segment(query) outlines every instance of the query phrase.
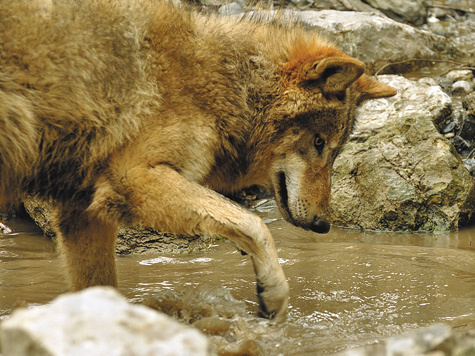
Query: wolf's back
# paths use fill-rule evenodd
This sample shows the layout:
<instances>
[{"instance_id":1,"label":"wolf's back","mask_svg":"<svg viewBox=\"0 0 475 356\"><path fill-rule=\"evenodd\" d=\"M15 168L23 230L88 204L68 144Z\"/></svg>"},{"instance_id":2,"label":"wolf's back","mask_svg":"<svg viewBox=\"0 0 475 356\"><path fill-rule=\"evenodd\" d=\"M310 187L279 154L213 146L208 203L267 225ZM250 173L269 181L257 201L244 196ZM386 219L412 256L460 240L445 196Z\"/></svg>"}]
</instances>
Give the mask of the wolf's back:
<instances>
[{"instance_id":1,"label":"wolf's back","mask_svg":"<svg viewBox=\"0 0 475 356\"><path fill-rule=\"evenodd\" d=\"M140 50L146 20L141 18L145 9L117 0L65 0L59 1L37 0L2 0L0 6L0 205L17 198L16 188L23 190L27 185L33 194L38 187L43 195L51 195L63 186L72 190L88 184L73 179L83 180L93 175L92 170L123 142L137 133L141 119L158 102L155 84L147 76L146 55Z\"/></svg>"}]
</instances>

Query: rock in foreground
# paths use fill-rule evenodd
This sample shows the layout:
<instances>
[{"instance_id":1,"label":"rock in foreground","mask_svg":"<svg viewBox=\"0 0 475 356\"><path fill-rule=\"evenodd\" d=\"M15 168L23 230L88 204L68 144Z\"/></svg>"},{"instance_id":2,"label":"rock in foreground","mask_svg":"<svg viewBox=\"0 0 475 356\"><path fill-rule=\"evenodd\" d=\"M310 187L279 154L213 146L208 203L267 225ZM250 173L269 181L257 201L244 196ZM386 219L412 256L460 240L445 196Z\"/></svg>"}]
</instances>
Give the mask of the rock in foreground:
<instances>
[{"instance_id":1,"label":"rock in foreground","mask_svg":"<svg viewBox=\"0 0 475 356\"><path fill-rule=\"evenodd\" d=\"M49 305L15 311L10 318L3 322L0 329L1 353L11 356L62 356L66 355L111 356L206 356L215 355L207 338L194 328L178 323L169 317L144 306L131 304L125 301L116 290L108 287L92 287L81 292L60 296Z\"/></svg>"}]
</instances>

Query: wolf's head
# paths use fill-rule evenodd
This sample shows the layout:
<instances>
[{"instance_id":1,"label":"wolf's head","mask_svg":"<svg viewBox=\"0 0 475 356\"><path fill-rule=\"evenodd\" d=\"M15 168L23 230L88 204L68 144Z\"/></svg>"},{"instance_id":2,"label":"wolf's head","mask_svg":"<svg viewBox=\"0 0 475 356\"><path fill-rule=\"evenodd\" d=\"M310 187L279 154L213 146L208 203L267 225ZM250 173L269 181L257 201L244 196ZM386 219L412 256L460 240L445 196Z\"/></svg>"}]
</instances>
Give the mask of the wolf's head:
<instances>
[{"instance_id":1,"label":"wolf's head","mask_svg":"<svg viewBox=\"0 0 475 356\"><path fill-rule=\"evenodd\" d=\"M365 68L363 63L346 55L325 42L302 40L291 47L288 57L281 67L280 79L278 94L266 116L268 125L272 131L272 154L266 155L269 175L266 180L270 181L280 211L285 219L295 225L320 233L329 232L328 211L331 186L331 171L333 163L353 129L356 107L366 100L396 95L395 89L374 80L364 74Z\"/></svg>"}]
</instances>

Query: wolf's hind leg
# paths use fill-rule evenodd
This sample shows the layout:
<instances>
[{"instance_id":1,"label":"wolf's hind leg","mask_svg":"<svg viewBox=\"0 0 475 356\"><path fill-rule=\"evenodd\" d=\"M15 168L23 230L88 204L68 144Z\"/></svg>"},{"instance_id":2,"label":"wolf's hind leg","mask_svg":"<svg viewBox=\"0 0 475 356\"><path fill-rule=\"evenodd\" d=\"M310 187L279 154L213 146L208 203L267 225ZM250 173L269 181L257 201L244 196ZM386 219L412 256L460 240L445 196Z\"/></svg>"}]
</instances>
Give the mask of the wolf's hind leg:
<instances>
[{"instance_id":1,"label":"wolf's hind leg","mask_svg":"<svg viewBox=\"0 0 475 356\"><path fill-rule=\"evenodd\" d=\"M92 217L83 211L73 210L61 210L57 215L58 241L60 253L66 268L67 274L72 291L80 290L93 285L105 285L117 287L117 279L115 255L115 245L117 229L117 225L111 222L107 222Z\"/></svg>"},{"instance_id":2,"label":"wolf's hind leg","mask_svg":"<svg viewBox=\"0 0 475 356\"><path fill-rule=\"evenodd\" d=\"M122 175L108 178L98 182L94 199L88 210L92 210L96 214L103 214L128 223L138 223L164 231L185 234L207 233L221 235L233 241L238 248L249 254L253 262L256 275L258 296L262 315L269 318L285 314L289 287L279 262L273 238L263 221L257 216L219 194L187 179L168 165L162 164L154 167L136 166L123 171ZM119 168L114 173L119 173Z\"/></svg>"}]
</instances>

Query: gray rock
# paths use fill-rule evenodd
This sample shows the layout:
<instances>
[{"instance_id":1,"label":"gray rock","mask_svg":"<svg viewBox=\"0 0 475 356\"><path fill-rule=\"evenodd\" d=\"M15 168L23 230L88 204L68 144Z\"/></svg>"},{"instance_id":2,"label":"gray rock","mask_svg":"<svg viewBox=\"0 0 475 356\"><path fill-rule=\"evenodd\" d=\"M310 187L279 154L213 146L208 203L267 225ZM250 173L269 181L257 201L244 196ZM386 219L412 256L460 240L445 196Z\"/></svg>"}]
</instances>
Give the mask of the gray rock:
<instances>
[{"instance_id":1,"label":"gray rock","mask_svg":"<svg viewBox=\"0 0 475 356\"><path fill-rule=\"evenodd\" d=\"M225 3L221 0L200 0L200 3L206 7L211 7L218 8Z\"/></svg>"},{"instance_id":2,"label":"gray rock","mask_svg":"<svg viewBox=\"0 0 475 356\"><path fill-rule=\"evenodd\" d=\"M415 356L443 356L447 355L460 356L467 356L474 355L475 347L475 333L471 332L455 332L446 324L435 324L406 333L389 338L381 343L360 348L349 349L334 356L404 356L408 355Z\"/></svg>"},{"instance_id":3,"label":"gray rock","mask_svg":"<svg viewBox=\"0 0 475 356\"><path fill-rule=\"evenodd\" d=\"M359 122L353 135L333 166L333 175L331 212L334 225L375 230L444 231L453 230L466 223L475 208L475 181L465 167L451 143L440 134L435 126L445 122L451 116L450 99L432 80L423 80L415 82L396 76L380 76L379 80L397 88L399 92L396 97L367 102L359 112Z\"/></svg>"},{"instance_id":4,"label":"gray rock","mask_svg":"<svg viewBox=\"0 0 475 356\"><path fill-rule=\"evenodd\" d=\"M472 116L475 120L475 92L466 96L463 101L463 108L467 111L467 115Z\"/></svg>"},{"instance_id":5,"label":"gray rock","mask_svg":"<svg viewBox=\"0 0 475 356\"><path fill-rule=\"evenodd\" d=\"M462 103L463 108L465 111L465 115L462 115L463 119L460 135L463 138L472 142L475 140L475 92L472 92L464 97Z\"/></svg>"},{"instance_id":6,"label":"gray rock","mask_svg":"<svg viewBox=\"0 0 475 356\"><path fill-rule=\"evenodd\" d=\"M454 346L452 356L471 356L475 355L475 328L461 335L456 335L456 345Z\"/></svg>"},{"instance_id":7,"label":"gray rock","mask_svg":"<svg viewBox=\"0 0 475 356\"><path fill-rule=\"evenodd\" d=\"M451 80L455 82L456 81L464 80L465 81L469 81L473 79L473 74L471 70L453 70L451 71L445 75L446 78Z\"/></svg>"},{"instance_id":8,"label":"gray rock","mask_svg":"<svg viewBox=\"0 0 475 356\"><path fill-rule=\"evenodd\" d=\"M119 227L116 246L116 253L123 255L134 254L159 254L168 253L187 254L202 251L209 249L211 245L216 244L218 238L204 235L187 236L161 232L150 228L132 227Z\"/></svg>"},{"instance_id":9,"label":"gray rock","mask_svg":"<svg viewBox=\"0 0 475 356\"><path fill-rule=\"evenodd\" d=\"M449 14L448 13L447 9L434 7L430 10L430 14L432 19L440 19L445 17Z\"/></svg>"},{"instance_id":10,"label":"gray rock","mask_svg":"<svg viewBox=\"0 0 475 356\"><path fill-rule=\"evenodd\" d=\"M168 356L210 356L215 354L209 340L197 330L178 322L167 316L142 305L134 305L126 302L117 291L109 287L93 287L77 293L62 295L56 299L49 305L17 310L1 324L0 335L3 354L11 356L83 356L141 356L145 355Z\"/></svg>"},{"instance_id":11,"label":"gray rock","mask_svg":"<svg viewBox=\"0 0 475 356\"><path fill-rule=\"evenodd\" d=\"M469 93L473 90L471 82L470 82L463 80L459 80L461 81L456 81L452 86L452 92L453 94L464 95Z\"/></svg>"},{"instance_id":12,"label":"gray rock","mask_svg":"<svg viewBox=\"0 0 475 356\"><path fill-rule=\"evenodd\" d=\"M475 159L473 158L464 158L466 159L462 159L462 160L464 164L467 169L472 175L473 177L475 174Z\"/></svg>"},{"instance_id":13,"label":"gray rock","mask_svg":"<svg viewBox=\"0 0 475 356\"><path fill-rule=\"evenodd\" d=\"M26 211L29 215L41 229L46 237L53 239L56 237L56 233L53 228L52 224L53 214L53 208L51 204L46 201L42 201L32 197L23 200L24 206Z\"/></svg>"},{"instance_id":14,"label":"gray rock","mask_svg":"<svg viewBox=\"0 0 475 356\"><path fill-rule=\"evenodd\" d=\"M382 14L381 12L371 7L371 6L364 2L360 0L335 0L332 5L334 6L330 7L326 7L326 9L339 9L338 5L342 6L344 10L348 10L362 12L373 12ZM320 1L316 3L320 3Z\"/></svg>"},{"instance_id":15,"label":"gray rock","mask_svg":"<svg viewBox=\"0 0 475 356\"><path fill-rule=\"evenodd\" d=\"M220 14L227 15L232 15L239 14L244 12L244 8L240 3L236 2L232 2L232 3L227 4L220 7L218 11Z\"/></svg>"},{"instance_id":16,"label":"gray rock","mask_svg":"<svg viewBox=\"0 0 475 356\"><path fill-rule=\"evenodd\" d=\"M431 120L439 130L443 129L447 120L451 118L452 114L452 100L447 94L443 92L437 83L432 78L423 78L416 82L404 78L400 76L386 75L377 78L398 89L398 95L393 98L369 101L363 105L358 114L357 124L352 136L360 140L374 135L386 127L389 123L401 120L402 117L408 113L413 113L430 117Z\"/></svg>"},{"instance_id":17,"label":"gray rock","mask_svg":"<svg viewBox=\"0 0 475 356\"><path fill-rule=\"evenodd\" d=\"M346 12L330 10L321 11L303 11L295 14L308 26L316 29L338 45L346 53L364 62L371 72L389 62L399 62L414 58L435 59L441 58L443 52L450 52L454 50L451 44L445 37L439 36L427 31L418 30L411 26L402 24L375 13L363 12ZM392 67L392 70L407 71L421 62L403 63L397 67Z\"/></svg>"},{"instance_id":18,"label":"gray rock","mask_svg":"<svg viewBox=\"0 0 475 356\"><path fill-rule=\"evenodd\" d=\"M420 26L426 22L428 14L427 4L425 0L414 0L410 1L404 0L366 0L366 3L382 12L394 20L405 23L411 23Z\"/></svg>"},{"instance_id":19,"label":"gray rock","mask_svg":"<svg viewBox=\"0 0 475 356\"><path fill-rule=\"evenodd\" d=\"M449 122L446 127L442 129L441 133L446 134L450 133L454 130L456 126L455 122L451 121L452 122Z\"/></svg>"},{"instance_id":20,"label":"gray rock","mask_svg":"<svg viewBox=\"0 0 475 356\"><path fill-rule=\"evenodd\" d=\"M437 324L417 330L411 333L401 335L390 338L386 343L386 352L390 355L410 355L408 354L422 355L429 352L437 350L439 351L450 350L452 346L453 337L451 328L447 325L443 324Z\"/></svg>"},{"instance_id":21,"label":"gray rock","mask_svg":"<svg viewBox=\"0 0 475 356\"><path fill-rule=\"evenodd\" d=\"M123 255L134 254L161 253L189 253L206 250L217 241L217 237L203 236L190 236L178 235L167 233L148 228L134 227L119 227L116 245L116 253ZM50 203L30 197L24 200L24 206L29 215L42 230L47 237L54 239L56 234L52 226L53 216L53 208Z\"/></svg>"}]
</instances>

